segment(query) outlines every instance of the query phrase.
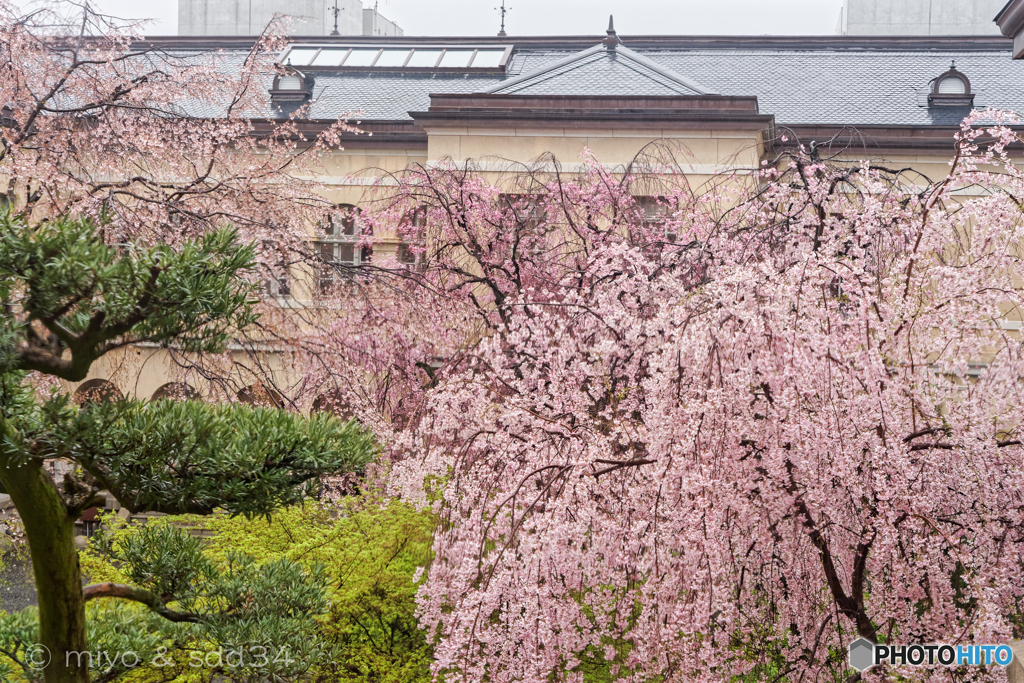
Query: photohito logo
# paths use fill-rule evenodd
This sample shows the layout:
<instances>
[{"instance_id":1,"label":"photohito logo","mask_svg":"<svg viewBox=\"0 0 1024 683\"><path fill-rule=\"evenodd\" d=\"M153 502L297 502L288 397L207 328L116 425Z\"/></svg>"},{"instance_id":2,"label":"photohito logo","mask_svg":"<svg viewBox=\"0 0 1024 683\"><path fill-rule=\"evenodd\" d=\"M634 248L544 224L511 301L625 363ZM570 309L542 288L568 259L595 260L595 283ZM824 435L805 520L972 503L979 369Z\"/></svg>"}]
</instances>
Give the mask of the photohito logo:
<instances>
[{"instance_id":1,"label":"photohito logo","mask_svg":"<svg viewBox=\"0 0 1024 683\"><path fill-rule=\"evenodd\" d=\"M851 667L859 671L863 671L877 664L924 666L929 665L955 666L968 665L974 666L989 665L1007 666L1013 661L1013 652L1008 645L973 645L921 644L907 645L875 644L863 637L849 644L849 662Z\"/></svg>"}]
</instances>

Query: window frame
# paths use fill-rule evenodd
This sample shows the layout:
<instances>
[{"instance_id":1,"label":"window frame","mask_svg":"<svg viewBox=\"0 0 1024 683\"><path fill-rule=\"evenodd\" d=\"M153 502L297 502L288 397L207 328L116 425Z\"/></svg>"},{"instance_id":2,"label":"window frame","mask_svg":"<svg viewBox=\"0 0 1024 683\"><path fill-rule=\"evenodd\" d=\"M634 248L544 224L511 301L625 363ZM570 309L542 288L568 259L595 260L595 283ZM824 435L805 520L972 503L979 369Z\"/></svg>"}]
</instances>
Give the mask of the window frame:
<instances>
[{"instance_id":1,"label":"window frame","mask_svg":"<svg viewBox=\"0 0 1024 683\"><path fill-rule=\"evenodd\" d=\"M360 221L361 211L358 206L347 204L340 204L332 208L326 224L321 227L322 235L318 235L314 246L319 267L316 277L316 289L321 293L325 293L341 279L341 273L338 266L351 269L358 268L372 262L373 247L365 243L365 238L372 235L372 229L367 233L367 226ZM351 249L351 258L344 261L341 257L347 248ZM325 258L329 248L331 259ZM341 227L340 233L335 229Z\"/></svg>"},{"instance_id":2,"label":"window frame","mask_svg":"<svg viewBox=\"0 0 1024 683\"><path fill-rule=\"evenodd\" d=\"M975 93L972 91L970 81L966 75L955 68L955 62L951 64L950 69L933 79L931 83L931 90L928 97L929 104L935 106L952 106L963 107L974 106ZM958 79L963 85L965 91L958 93L941 93L940 88L942 83L953 78Z\"/></svg>"}]
</instances>

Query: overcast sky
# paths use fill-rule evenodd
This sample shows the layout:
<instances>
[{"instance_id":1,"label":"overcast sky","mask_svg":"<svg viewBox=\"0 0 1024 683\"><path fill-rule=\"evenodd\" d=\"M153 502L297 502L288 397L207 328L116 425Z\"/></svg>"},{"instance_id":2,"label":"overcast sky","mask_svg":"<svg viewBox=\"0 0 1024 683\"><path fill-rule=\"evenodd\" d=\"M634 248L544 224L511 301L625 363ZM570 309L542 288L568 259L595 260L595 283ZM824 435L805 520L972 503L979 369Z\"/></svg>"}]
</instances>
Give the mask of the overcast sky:
<instances>
[{"instance_id":1,"label":"overcast sky","mask_svg":"<svg viewBox=\"0 0 1024 683\"><path fill-rule=\"evenodd\" d=\"M777 34L835 34L843 0L506 0L507 13L506 30L510 35L592 35L604 32L609 14L614 14L616 28L620 34ZM494 8L501 0L379 0L379 12L402 27L407 35L487 35L496 33L499 25L498 13ZM177 33L177 0L94 0L102 11L126 18L151 18L157 21L146 31L146 35L172 35ZM363 7L370 7L373 0L364 0Z\"/></svg>"}]
</instances>

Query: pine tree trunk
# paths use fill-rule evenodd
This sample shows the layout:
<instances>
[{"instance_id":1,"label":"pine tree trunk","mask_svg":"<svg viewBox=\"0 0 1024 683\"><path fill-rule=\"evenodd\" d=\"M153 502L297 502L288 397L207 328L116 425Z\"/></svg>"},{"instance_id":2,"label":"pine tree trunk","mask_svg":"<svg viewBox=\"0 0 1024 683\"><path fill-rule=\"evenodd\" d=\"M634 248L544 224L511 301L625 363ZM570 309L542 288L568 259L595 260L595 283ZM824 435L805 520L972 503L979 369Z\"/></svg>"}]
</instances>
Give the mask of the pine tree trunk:
<instances>
[{"instance_id":1,"label":"pine tree trunk","mask_svg":"<svg viewBox=\"0 0 1024 683\"><path fill-rule=\"evenodd\" d=\"M89 683L84 603L79 561L74 542L74 520L68 512L63 500L50 475L37 463L12 464L6 452L0 467L0 479L20 515L29 545L38 597L40 642L47 650L38 654L50 660L44 671L44 682L49 683Z\"/></svg>"}]
</instances>

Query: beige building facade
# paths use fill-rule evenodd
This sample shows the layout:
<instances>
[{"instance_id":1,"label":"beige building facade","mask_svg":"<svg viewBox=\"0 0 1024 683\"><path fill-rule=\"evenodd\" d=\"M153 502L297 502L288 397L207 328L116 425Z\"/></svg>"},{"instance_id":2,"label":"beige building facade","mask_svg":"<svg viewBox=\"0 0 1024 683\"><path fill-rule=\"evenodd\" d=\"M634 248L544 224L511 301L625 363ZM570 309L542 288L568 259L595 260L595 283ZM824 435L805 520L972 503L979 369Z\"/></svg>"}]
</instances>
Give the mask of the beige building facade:
<instances>
[{"instance_id":1,"label":"beige building facade","mask_svg":"<svg viewBox=\"0 0 1024 683\"><path fill-rule=\"evenodd\" d=\"M329 187L327 199L342 209L359 206L382 177L416 165L456 164L496 177L511 170L558 162L563 171L578 168L587 152L613 171L624 168L653 145L669 152L688 185L697 188L723 173L746 174L799 145L843 163L867 159L916 170L935 181L947 173L958 123L974 108L992 107L1024 112L1024 63L1012 60L1013 39L1000 36L733 38L653 36L620 37L611 29L599 36L540 38L489 37L449 39L338 36L295 41L279 57L298 77L267 84L272 98L268 118L287 118L299 105L310 107L304 125L311 133L354 111L364 135L352 135L329 158L322 182ZM137 348L96 364L84 387L147 399L171 392L252 399L242 372L236 387L214 387L195 381L187 387L168 384L180 381L178 366L160 349ZM374 235L373 254L357 245L357 228L320 247L324 260L350 266L397 252L399 239L393 235ZM178 50L245 49L252 39L173 38L161 43ZM282 306L304 306L310 282L298 280L280 299ZM264 355L271 371L284 365L270 348Z\"/></svg>"}]
</instances>

